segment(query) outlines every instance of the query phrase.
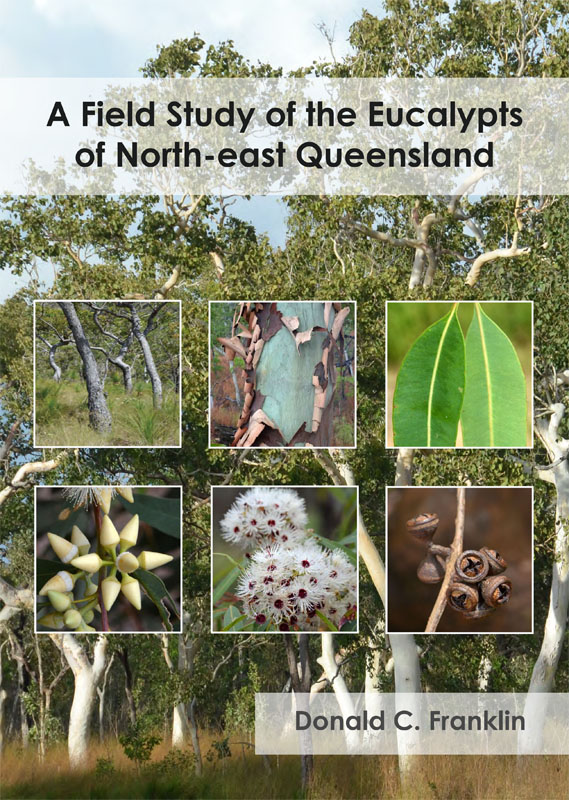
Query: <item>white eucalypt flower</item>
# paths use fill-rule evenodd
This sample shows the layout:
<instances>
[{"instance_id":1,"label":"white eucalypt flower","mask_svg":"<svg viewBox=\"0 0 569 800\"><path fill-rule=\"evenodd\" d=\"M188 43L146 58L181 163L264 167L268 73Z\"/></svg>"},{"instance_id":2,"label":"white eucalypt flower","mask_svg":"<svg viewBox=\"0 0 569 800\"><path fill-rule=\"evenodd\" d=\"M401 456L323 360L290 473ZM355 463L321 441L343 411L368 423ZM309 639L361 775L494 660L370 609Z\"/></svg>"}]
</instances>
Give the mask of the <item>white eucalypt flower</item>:
<instances>
[{"instance_id":1,"label":"white eucalypt flower","mask_svg":"<svg viewBox=\"0 0 569 800\"><path fill-rule=\"evenodd\" d=\"M50 601L45 614L37 619L41 625L61 630L72 630L78 632L91 632L97 630L88 623L93 621L96 611L101 612L100 602L108 613L121 593L136 610L141 611L141 583L131 574L138 569L153 570L173 560L172 555L144 550L137 556L129 550L137 544L139 529L139 516L134 514L119 533L109 515L105 513L99 527L97 552L91 552L91 543L78 526L74 525L69 539L50 532L47 536L54 552L66 567L51 578L39 589L38 594ZM82 504L95 503L102 510L110 510L111 495L104 489L87 488L81 500L78 492L71 499ZM131 489L117 489L128 502L135 502ZM75 572L68 571L70 567L79 571ZM96 573L98 577L94 583L93 577Z\"/></svg>"},{"instance_id":2,"label":"white eucalypt flower","mask_svg":"<svg viewBox=\"0 0 569 800\"><path fill-rule=\"evenodd\" d=\"M244 613L265 630L304 631L339 630L349 620L355 619L357 608L357 572L347 555L340 548L326 549L313 537L314 532L307 528L308 519L303 498L291 488L252 487L237 498L220 523L223 538L235 546L247 550L248 564L241 574L236 592L242 601Z\"/></svg>"}]
</instances>

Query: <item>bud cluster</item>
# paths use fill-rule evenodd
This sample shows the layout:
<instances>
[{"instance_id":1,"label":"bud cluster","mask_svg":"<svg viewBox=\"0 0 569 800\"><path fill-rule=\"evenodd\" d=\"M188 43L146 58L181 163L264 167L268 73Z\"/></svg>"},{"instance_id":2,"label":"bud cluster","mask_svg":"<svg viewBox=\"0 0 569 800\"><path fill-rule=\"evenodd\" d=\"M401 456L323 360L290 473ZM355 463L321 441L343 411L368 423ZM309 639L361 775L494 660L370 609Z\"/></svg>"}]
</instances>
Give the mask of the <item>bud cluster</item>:
<instances>
[{"instance_id":1,"label":"bud cluster","mask_svg":"<svg viewBox=\"0 0 569 800\"><path fill-rule=\"evenodd\" d=\"M101 612L101 601L106 611L110 611L121 592L136 610L141 610L141 590L139 581L131 574L138 569L153 570L171 561L173 556L151 551L143 551L136 556L129 551L137 544L139 528L139 516L134 514L119 533L109 515L111 494L102 489L99 495L83 499L81 503L95 502L104 512L98 538L99 552L91 552L91 543L77 525L73 526L69 539L50 532L47 534L51 547L56 555L66 567L51 578L39 589L38 596L47 599L47 612L37 619L40 625L61 630L74 630L78 632L92 632L97 629L91 626L96 612ZM117 491L129 502L134 502L132 490L121 487Z\"/></svg>"}]
</instances>

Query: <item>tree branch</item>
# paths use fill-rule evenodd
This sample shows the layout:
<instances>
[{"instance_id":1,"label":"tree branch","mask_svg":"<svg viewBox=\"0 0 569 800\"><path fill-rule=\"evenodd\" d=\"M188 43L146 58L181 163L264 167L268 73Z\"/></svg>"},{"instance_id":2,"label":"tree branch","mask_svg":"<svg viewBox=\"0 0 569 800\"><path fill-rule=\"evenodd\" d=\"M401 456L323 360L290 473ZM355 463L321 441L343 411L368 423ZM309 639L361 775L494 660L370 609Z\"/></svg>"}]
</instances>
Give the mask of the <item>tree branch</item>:
<instances>
[{"instance_id":1,"label":"tree branch","mask_svg":"<svg viewBox=\"0 0 569 800\"><path fill-rule=\"evenodd\" d=\"M457 487L457 514L455 522L455 532L449 557L446 566L444 579L441 585L437 599L429 617L425 631L427 633L431 633L436 631L438 624L445 610L449 589L455 570L456 563L463 550L464 529L465 519L465 487Z\"/></svg>"}]
</instances>

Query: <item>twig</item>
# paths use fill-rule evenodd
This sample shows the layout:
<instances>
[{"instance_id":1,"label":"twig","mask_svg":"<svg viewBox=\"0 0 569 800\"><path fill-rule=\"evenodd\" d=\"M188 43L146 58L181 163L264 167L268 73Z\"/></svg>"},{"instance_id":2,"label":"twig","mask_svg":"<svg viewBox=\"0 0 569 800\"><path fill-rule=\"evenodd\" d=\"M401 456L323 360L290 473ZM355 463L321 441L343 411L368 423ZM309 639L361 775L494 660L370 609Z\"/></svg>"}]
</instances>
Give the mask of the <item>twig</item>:
<instances>
[{"instance_id":1,"label":"twig","mask_svg":"<svg viewBox=\"0 0 569 800\"><path fill-rule=\"evenodd\" d=\"M437 599L429 617L425 631L427 633L435 632L439 622L445 609L450 584L454 573L457 560L463 549L464 528L465 520L465 488L460 486L457 490L457 514L455 522L455 532L449 557L446 566L445 574Z\"/></svg>"},{"instance_id":2,"label":"twig","mask_svg":"<svg viewBox=\"0 0 569 800\"><path fill-rule=\"evenodd\" d=\"M98 578L98 585L97 592L101 614L101 626L103 631L110 631L108 620L107 610L104 601L102 590L102 583L106 574L106 568L104 565L99 569ZM97 551L100 556L104 556L100 541L101 528L102 524L102 518L100 506L96 503L93 506L93 511L97 540Z\"/></svg>"}]
</instances>

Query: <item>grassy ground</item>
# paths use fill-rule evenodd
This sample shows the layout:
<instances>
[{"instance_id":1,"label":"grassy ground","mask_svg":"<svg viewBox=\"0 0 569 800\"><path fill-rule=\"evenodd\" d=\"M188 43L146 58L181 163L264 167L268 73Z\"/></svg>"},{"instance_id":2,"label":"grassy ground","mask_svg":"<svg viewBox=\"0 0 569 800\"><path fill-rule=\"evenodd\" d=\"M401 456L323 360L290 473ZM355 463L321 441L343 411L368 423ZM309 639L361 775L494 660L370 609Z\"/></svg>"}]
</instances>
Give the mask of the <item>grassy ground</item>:
<instances>
[{"instance_id":1,"label":"grassy ground","mask_svg":"<svg viewBox=\"0 0 569 800\"><path fill-rule=\"evenodd\" d=\"M151 762L139 770L128 761L116 745L92 744L86 769L73 772L68 769L66 751L63 745L51 749L42 765L32 754L9 746L3 759L2 798L122 798L192 798L237 800L255 798L263 800L305 798L309 800L349 800L379 798L383 800L536 800L556 800L567 795L569 787L569 760L561 757L528 757L518 762L515 757L454 756L419 757L416 771L402 788L395 757L316 757L313 783L307 794L303 795L300 785L300 766L298 757L270 757L271 770L269 774L261 757L237 743L242 737L233 737L230 743L231 757L219 759L211 737L203 736L204 770L202 777L194 775L192 751L169 751L164 744L155 749Z\"/></svg>"},{"instance_id":2,"label":"grassy ground","mask_svg":"<svg viewBox=\"0 0 569 800\"><path fill-rule=\"evenodd\" d=\"M108 405L113 421L112 430L107 434L99 434L89 427L86 387L82 381L68 381L58 384L51 380L38 378L36 384L36 445L41 446L179 446L179 405L178 394L165 392L162 409L154 409L151 387L142 381L135 384L131 395L126 395L121 385L107 382L106 387Z\"/></svg>"}]
</instances>

